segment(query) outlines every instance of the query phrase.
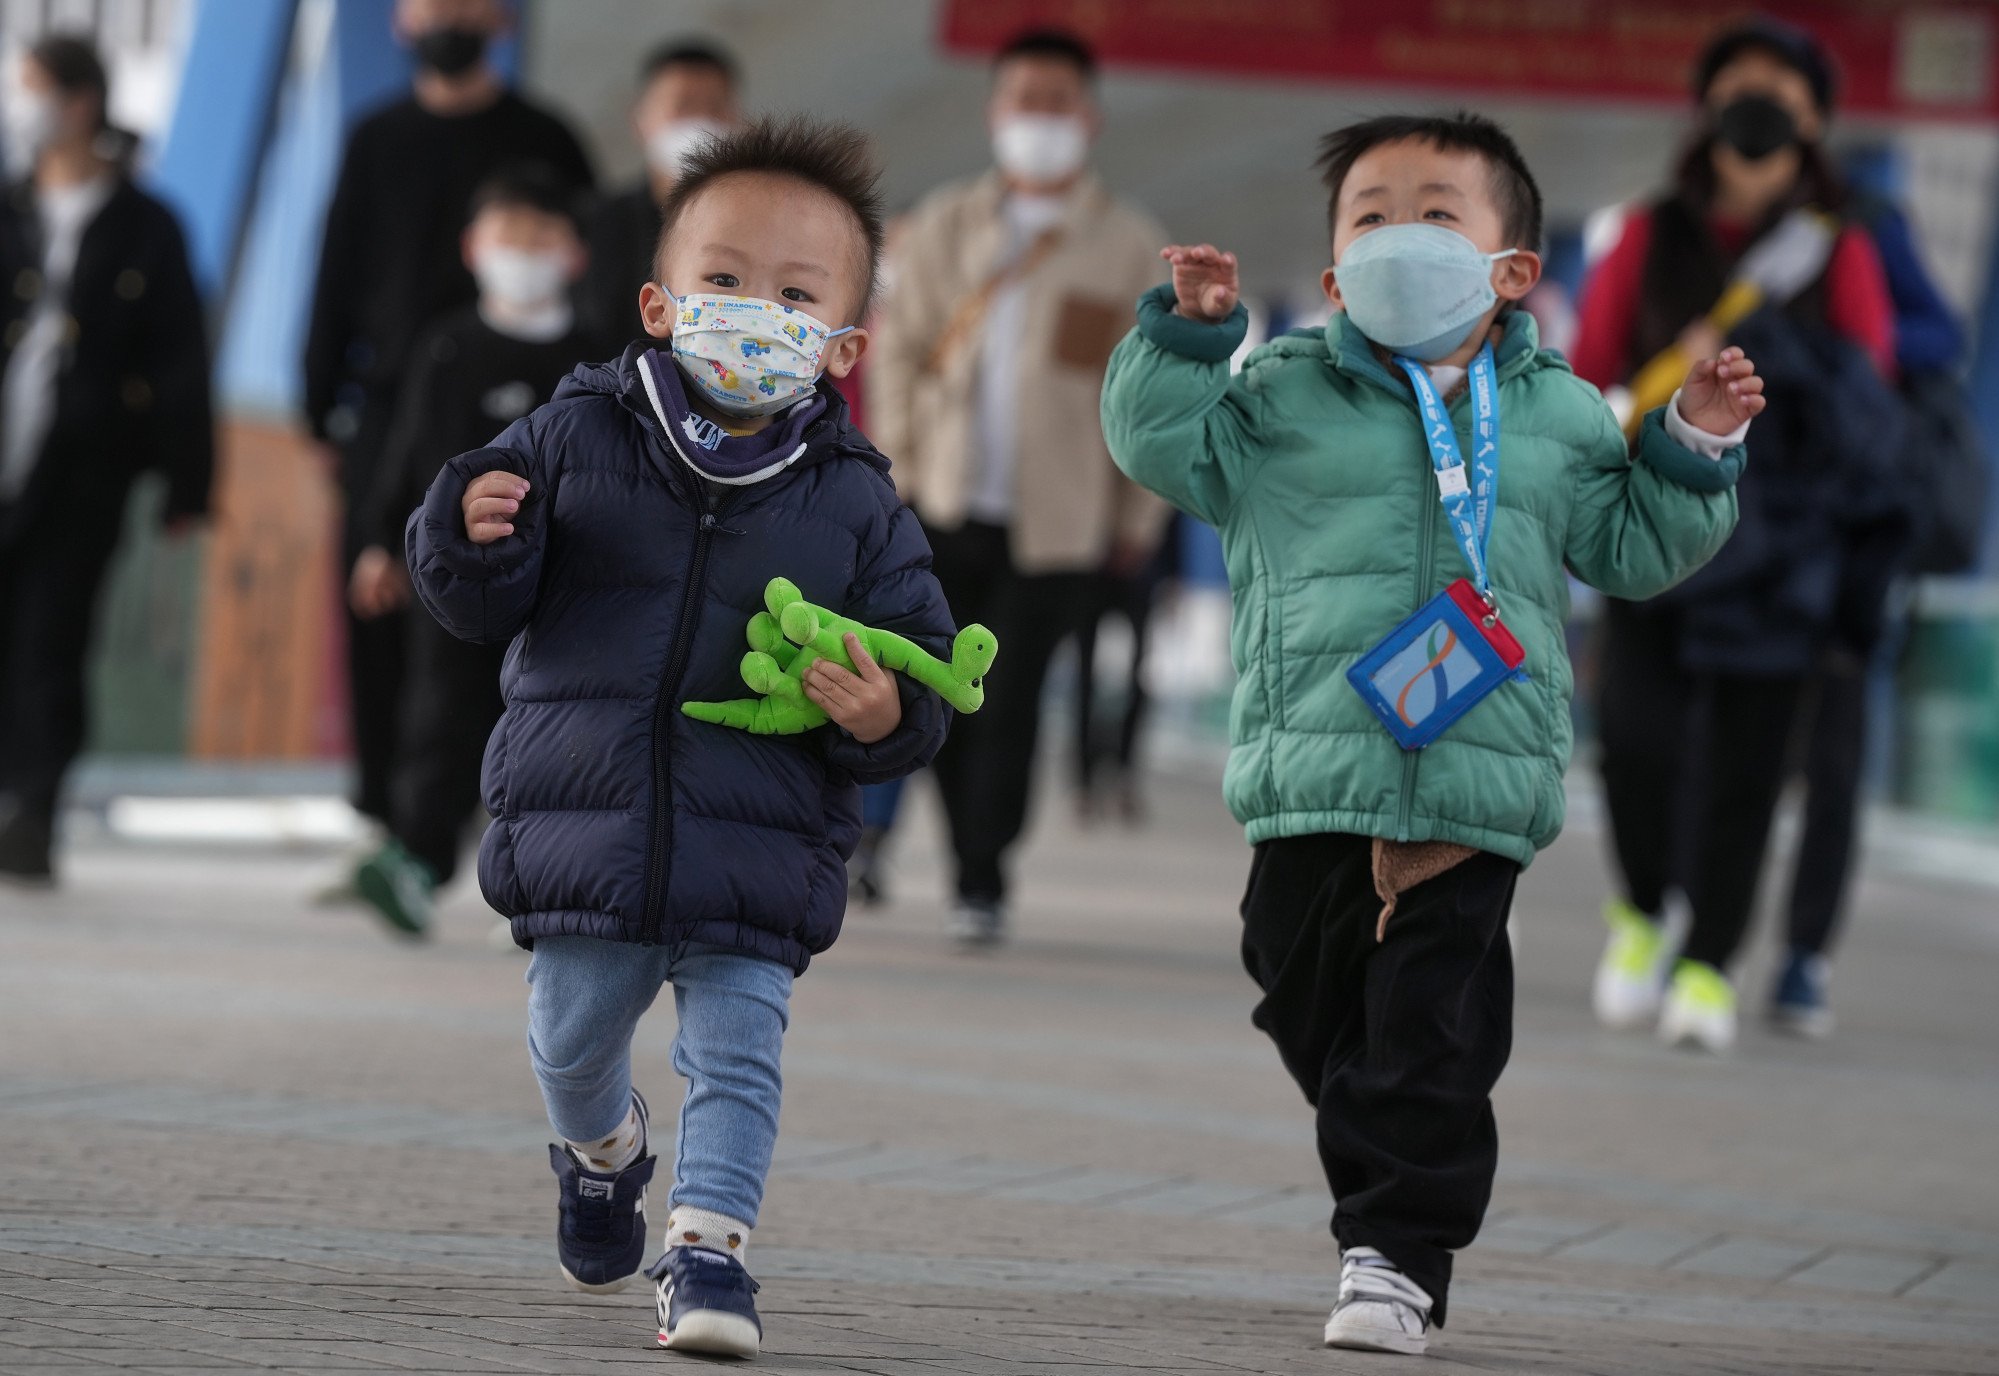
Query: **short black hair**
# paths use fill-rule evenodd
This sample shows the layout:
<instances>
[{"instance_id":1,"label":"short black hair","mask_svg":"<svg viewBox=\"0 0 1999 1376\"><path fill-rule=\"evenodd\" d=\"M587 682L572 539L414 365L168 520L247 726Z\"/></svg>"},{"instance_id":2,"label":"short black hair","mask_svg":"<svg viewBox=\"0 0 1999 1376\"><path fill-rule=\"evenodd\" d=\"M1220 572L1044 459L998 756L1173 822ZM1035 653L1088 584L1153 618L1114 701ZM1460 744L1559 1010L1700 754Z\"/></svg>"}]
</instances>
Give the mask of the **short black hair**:
<instances>
[{"instance_id":1,"label":"short black hair","mask_svg":"<svg viewBox=\"0 0 1999 1376\"><path fill-rule=\"evenodd\" d=\"M656 46L644 59L639 67L638 83L642 90L663 73L677 65L707 69L718 73L732 89L739 83L739 69L734 59L718 46L700 39L673 39Z\"/></svg>"},{"instance_id":2,"label":"short black hair","mask_svg":"<svg viewBox=\"0 0 1999 1376\"><path fill-rule=\"evenodd\" d=\"M739 174L760 174L790 178L820 189L842 203L852 215L863 247L855 265L861 285L855 322L865 317L875 291L884 237L884 209L879 187L880 169L866 136L849 126L794 116L759 119L701 143L688 156L680 175L661 203L661 227L654 253L654 276L659 277L668 245L680 217L700 193L722 179Z\"/></svg>"},{"instance_id":3,"label":"short black hair","mask_svg":"<svg viewBox=\"0 0 1999 1376\"><path fill-rule=\"evenodd\" d=\"M1095 80L1097 61L1094 51L1077 35L1067 30L1053 27L1037 27L1025 30L1013 37L996 52L992 64L995 70L1010 60L1023 57L1050 58L1069 62L1075 66L1086 82Z\"/></svg>"},{"instance_id":4,"label":"short black hair","mask_svg":"<svg viewBox=\"0 0 1999 1376\"><path fill-rule=\"evenodd\" d=\"M82 34L52 33L41 38L28 48L27 56L46 72L55 86L67 97L87 92L97 98L99 128L108 124L108 80L105 66L93 41Z\"/></svg>"},{"instance_id":5,"label":"short black hair","mask_svg":"<svg viewBox=\"0 0 1999 1376\"><path fill-rule=\"evenodd\" d=\"M507 166L490 175L476 186L469 205L469 219L489 208L524 208L565 219L580 236L584 231L582 208L574 189L559 179L546 163L532 162Z\"/></svg>"},{"instance_id":6,"label":"short black hair","mask_svg":"<svg viewBox=\"0 0 1999 1376\"><path fill-rule=\"evenodd\" d=\"M1463 111L1451 116L1389 115L1351 124L1321 138L1316 166L1329 193L1328 231L1337 236L1339 200L1343 184L1354 163L1364 154L1383 145L1410 140L1426 142L1445 152L1472 152L1488 164L1492 197L1500 212L1504 237L1514 246L1537 251L1541 240L1543 205L1540 190L1516 144L1499 124L1481 115Z\"/></svg>"},{"instance_id":7,"label":"short black hair","mask_svg":"<svg viewBox=\"0 0 1999 1376\"><path fill-rule=\"evenodd\" d=\"M1704 101L1709 87L1721 70L1747 51L1762 51L1802 74L1810 87L1821 115L1830 114L1836 101L1838 82L1832 59L1817 38L1806 29L1766 16L1759 16L1725 30L1712 39L1695 64L1692 84L1695 101Z\"/></svg>"}]
</instances>

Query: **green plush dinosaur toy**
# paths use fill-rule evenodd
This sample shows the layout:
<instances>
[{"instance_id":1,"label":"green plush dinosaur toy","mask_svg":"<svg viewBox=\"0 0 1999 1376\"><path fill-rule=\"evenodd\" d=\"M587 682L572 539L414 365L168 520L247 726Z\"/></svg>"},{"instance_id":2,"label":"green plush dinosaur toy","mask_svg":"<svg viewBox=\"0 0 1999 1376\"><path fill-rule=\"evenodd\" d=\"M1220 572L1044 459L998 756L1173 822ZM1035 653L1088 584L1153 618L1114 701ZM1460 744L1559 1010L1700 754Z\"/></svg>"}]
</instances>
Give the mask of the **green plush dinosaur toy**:
<instances>
[{"instance_id":1,"label":"green plush dinosaur toy","mask_svg":"<svg viewBox=\"0 0 1999 1376\"><path fill-rule=\"evenodd\" d=\"M996 637L976 623L957 633L948 665L901 635L864 626L806 601L795 584L779 576L765 587L765 610L752 617L746 630L750 649L741 664L742 679L758 697L720 702L684 702L682 712L691 718L766 735L798 734L827 723L829 717L803 693L803 675L812 663L823 657L853 672L843 637L853 633L869 656L883 668L902 673L934 691L959 712L977 712L984 700L983 678L997 655Z\"/></svg>"}]
</instances>

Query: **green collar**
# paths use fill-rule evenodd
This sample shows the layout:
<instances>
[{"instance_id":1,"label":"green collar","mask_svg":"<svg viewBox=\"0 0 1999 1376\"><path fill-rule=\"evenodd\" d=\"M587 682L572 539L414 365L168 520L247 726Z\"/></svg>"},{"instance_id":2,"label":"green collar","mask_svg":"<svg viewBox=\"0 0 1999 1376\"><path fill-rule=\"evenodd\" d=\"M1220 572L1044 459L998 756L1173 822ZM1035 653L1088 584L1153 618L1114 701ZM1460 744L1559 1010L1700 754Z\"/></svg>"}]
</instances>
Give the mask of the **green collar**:
<instances>
[{"instance_id":1,"label":"green collar","mask_svg":"<svg viewBox=\"0 0 1999 1376\"><path fill-rule=\"evenodd\" d=\"M1326 331L1329 343L1337 340L1330 357L1331 365L1343 374L1374 384L1414 404L1413 394L1406 379L1379 361L1371 344L1343 313L1335 316ZM1541 356L1536 323L1525 310L1515 310L1505 317L1505 332L1495 351L1498 377L1502 383L1532 367Z\"/></svg>"}]
</instances>

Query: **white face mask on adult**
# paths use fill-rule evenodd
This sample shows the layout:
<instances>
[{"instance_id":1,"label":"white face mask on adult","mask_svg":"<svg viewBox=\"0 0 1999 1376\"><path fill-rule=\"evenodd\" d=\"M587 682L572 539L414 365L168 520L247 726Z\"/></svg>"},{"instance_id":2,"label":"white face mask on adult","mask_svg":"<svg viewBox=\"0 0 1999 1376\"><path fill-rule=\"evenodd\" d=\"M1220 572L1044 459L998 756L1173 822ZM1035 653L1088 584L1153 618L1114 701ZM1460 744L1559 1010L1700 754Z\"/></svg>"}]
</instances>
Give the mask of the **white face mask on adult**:
<instances>
[{"instance_id":1,"label":"white face mask on adult","mask_svg":"<svg viewBox=\"0 0 1999 1376\"><path fill-rule=\"evenodd\" d=\"M720 121L703 117L695 117L670 121L657 128L646 141L645 154L649 166L662 177L676 179L681 175L687 160L703 143L726 134L730 126Z\"/></svg>"},{"instance_id":2,"label":"white face mask on adult","mask_svg":"<svg viewBox=\"0 0 1999 1376\"><path fill-rule=\"evenodd\" d=\"M570 263L567 255L561 252L528 250L504 247L488 247L476 254L472 269L482 295L489 297L504 307L519 310L555 304L563 300L568 284Z\"/></svg>"},{"instance_id":3,"label":"white face mask on adult","mask_svg":"<svg viewBox=\"0 0 1999 1376\"><path fill-rule=\"evenodd\" d=\"M1089 130L1081 117L1037 114L1017 114L1004 117L995 122L992 139L995 160L1002 171L1019 182L1041 185L1064 182L1083 169L1089 151Z\"/></svg>"}]
</instances>

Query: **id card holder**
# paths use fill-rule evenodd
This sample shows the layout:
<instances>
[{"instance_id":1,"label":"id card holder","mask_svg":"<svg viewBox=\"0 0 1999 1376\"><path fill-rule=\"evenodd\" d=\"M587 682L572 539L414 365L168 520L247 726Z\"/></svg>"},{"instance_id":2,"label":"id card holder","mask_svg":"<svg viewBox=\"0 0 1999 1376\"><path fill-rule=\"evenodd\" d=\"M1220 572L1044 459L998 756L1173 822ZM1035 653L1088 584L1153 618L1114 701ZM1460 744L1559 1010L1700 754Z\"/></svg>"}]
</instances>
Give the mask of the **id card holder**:
<instances>
[{"instance_id":1,"label":"id card holder","mask_svg":"<svg viewBox=\"0 0 1999 1376\"><path fill-rule=\"evenodd\" d=\"M1404 750L1421 749L1508 679L1518 677L1525 654L1517 639L1492 613L1469 580L1459 579L1399 626L1347 672L1351 684Z\"/></svg>"}]
</instances>

